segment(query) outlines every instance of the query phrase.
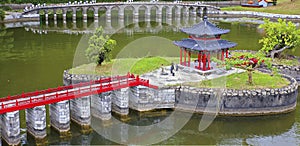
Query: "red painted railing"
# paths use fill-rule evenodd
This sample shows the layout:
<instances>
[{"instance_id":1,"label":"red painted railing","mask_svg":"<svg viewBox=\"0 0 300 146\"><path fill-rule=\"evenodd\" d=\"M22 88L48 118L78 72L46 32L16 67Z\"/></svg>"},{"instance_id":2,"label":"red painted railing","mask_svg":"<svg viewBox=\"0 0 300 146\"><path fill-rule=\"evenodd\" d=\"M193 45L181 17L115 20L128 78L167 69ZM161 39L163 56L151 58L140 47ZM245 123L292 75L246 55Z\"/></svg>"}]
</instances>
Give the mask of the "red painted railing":
<instances>
[{"instance_id":1,"label":"red painted railing","mask_svg":"<svg viewBox=\"0 0 300 146\"><path fill-rule=\"evenodd\" d=\"M71 85L54 88L50 88L46 90L36 91L35 92L23 93L21 95L9 96L0 99L0 114L8 112L30 108L37 106L49 104L81 97L116 90L123 88L136 86L140 85L145 86L156 89L159 87L149 84L149 80L141 79L139 77L129 73L124 76L117 76L105 78L98 80Z\"/></svg>"}]
</instances>

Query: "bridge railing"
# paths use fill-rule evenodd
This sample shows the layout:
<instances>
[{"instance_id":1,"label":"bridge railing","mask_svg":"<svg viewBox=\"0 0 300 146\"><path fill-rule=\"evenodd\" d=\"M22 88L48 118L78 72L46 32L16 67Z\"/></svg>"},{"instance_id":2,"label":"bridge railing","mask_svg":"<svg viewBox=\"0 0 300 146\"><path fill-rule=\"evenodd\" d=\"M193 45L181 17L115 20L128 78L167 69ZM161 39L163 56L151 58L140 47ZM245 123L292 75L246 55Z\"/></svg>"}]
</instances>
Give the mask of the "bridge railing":
<instances>
[{"instance_id":1,"label":"bridge railing","mask_svg":"<svg viewBox=\"0 0 300 146\"><path fill-rule=\"evenodd\" d=\"M0 107L0 114L17 110L20 110L33 107L42 105L49 104L61 101L68 100L85 96L88 96L105 92L116 90L123 88L141 85L156 89L159 87L149 84L149 80L141 79L139 77L129 73L124 76L118 76L106 78L103 78L99 80L81 83L76 84L67 86L60 86L56 88L52 88L45 90L38 91L26 93L22 93L21 95L10 96L0 99L1 104Z\"/></svg>"}]
</instances>

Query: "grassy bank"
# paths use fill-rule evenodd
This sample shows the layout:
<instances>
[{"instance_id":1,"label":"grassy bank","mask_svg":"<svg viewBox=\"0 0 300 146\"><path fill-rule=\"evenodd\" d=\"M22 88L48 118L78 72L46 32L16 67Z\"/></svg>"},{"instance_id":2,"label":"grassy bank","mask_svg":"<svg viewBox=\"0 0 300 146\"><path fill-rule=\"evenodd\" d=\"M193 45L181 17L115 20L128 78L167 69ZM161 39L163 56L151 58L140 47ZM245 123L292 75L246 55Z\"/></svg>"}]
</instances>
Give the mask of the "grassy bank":
<instances>
[{"instance_id":1,"label":"grassy bank","mask_svg":"<svg viewBox=\"0 0 300 146\"><path fill-rule=\"evenodd\" d=\"M98 66L94 63L86 64L73 68L69 70L69 73L76 74L87 74L102 75L106 76L113 75L122 75L128 73L126 72L131 72L131 73L140 75L145 73L150 72L161 67L161 65L167 66L171 64L173 62L179 62L179 58L177 57L148 57L144 58L131 58L113 59L113 60L109 62L105 62L100 66Z\"/></svg>"},{"instance_id":2,"label":"grassy bank","mask_svg":"<svg viewBox=\"0 0 300 146\"><path fill-rule=\"evenodd\" d=\"M270 88L280 88L288 85L289 83L290 82L286 79L279 76L271 76L268 74L263 73L256 71L253 74L253 85L249 85L247 81L248 77L247 72L232 74L228 76L217 78L210 80L205 80L201 82L195 83L187 83L187 85L192 86L198 87L213 88L219 88L238 89L251 89Z\"/></svg>"},{"instance_id":3,"label":"grassy bank","mask_svg":"<svg viewBox=\"0 0 300 146\"><path fill-rule=\"evenodd\" d=\"M237 6L231 7L226 7L221 9L221 10L228 11L249 11L264 12L271 13L282 14L299 15L300 15L300 1L296 0L290 1L292 0L277 0L277 5L275 6L270 6L266 8L253 8Z\"/></svg>"}]
</instances>

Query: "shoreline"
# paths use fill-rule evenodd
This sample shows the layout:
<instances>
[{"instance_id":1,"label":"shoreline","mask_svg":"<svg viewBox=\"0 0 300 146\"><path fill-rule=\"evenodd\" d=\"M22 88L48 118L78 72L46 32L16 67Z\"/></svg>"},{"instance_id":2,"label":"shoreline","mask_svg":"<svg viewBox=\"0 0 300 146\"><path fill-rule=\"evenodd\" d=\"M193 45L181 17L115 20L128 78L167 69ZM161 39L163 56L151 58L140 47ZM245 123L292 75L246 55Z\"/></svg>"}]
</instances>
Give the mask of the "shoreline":
<instances>
[{"instance_id":1,"label":"shoreline","mask_svg":"<svg viewBox=\"0 0 300 146\"><path fill-rule=\"evenodd\" d=\"M219 102L220 106L218 112L219 116L230 116L234 117L239 116L258 116L273 115L287 113L294 111L297 103L298 88L298 84L295 78L288 75L282 74L283 77L289 80L289 85L279 88L242 89L226 89L222 92L221 97ZM213 88L203 88L187 86L177 86L175 87L161 87L156 91L139 87L135 88L136 92L144 92L150 97L139 97L140 95L133 95L138 97L132 98L132 89L128 89L129 103L129 108L142 112L162 109L159 107L171 107L177 110L182 110L197 113L209 113L208 109L209 105L208 101L212 98L213 101L219 94L219 89ZM66 71L64 71L63 79L65 86L74 83L78 83L82 81L86 82L92 79L97 79L101 76L93 75L88 75L80 74L76 75L70 74ZM266 70L259 70L262 72L269 72ZM168 98L167 103L164 98ZM161 101L157 103L156 101Z\"/></svg>"}]
</instances>

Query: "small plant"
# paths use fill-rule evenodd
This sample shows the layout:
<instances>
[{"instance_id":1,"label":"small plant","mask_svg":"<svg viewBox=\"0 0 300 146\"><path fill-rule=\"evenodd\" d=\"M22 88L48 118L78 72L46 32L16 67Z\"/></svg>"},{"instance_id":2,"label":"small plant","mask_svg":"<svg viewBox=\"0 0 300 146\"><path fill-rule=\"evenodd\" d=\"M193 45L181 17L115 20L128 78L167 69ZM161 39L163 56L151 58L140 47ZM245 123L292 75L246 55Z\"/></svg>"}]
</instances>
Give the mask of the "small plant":
<instances>
[{"instance_id":1,"label":"small plant","mask_svg":"<svg viewBox=\"0 0 300 146\"><path fill-rule=\"evenodd\" d=\"M98 28L97 28L95 33L90 37L89 42L89 46L85 51L87 59L90 61L97 63L97 65L100 65L105 61L109 62L111 59L111 53L112 49L116 46L116 41L112 39L109 38L109 36L104 34L103 29L104 28L100 27Z\"/></svg>"}]
</instances>

